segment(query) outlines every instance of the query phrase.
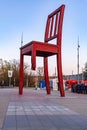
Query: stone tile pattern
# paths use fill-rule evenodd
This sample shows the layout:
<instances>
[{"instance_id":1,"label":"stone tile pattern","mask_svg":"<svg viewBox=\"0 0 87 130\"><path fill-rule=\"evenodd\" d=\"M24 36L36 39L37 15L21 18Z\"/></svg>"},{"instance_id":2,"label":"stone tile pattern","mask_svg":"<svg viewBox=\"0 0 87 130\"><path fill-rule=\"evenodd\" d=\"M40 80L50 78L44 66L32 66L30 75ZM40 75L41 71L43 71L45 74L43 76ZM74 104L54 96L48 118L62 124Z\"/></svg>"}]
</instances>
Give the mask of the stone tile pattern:
<instances>
[{"instance_id":1,"label":"stone tile pattern","mask_svg":"<svg viewBox=\"0 0 87 130\"><path fill-rule=\"evenodd\" d=\"M57 104L48 101L44 101L36 100L38 101L34 100L36 101L10 101L8 107L6 115L3 126L2 130L87 130L87 117L80 114L64 106Z\"/></svg>"}]
</instances>

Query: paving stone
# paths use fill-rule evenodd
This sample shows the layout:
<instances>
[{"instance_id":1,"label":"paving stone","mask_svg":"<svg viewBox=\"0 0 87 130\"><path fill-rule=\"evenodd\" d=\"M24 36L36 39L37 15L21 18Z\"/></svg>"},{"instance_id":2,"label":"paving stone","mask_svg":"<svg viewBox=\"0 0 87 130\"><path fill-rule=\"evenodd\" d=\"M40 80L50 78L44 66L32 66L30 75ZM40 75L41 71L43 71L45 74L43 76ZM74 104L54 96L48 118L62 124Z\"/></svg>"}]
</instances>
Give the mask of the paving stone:
<instances>
[{"instance_id":1,"label":"paving stone","mask_svg":"<svg viewBox=\"0 0 87 130\"><path fill-rule=\"evenodd\" d=\"M25 115L17 115L16 118L17 128L19 128L28 127L29 125L27 119Z\"/></svg>"},{"instance_id":2,"label":"paving stone","mask_svg":"<svg viewBox=\"0 0 87 130\"><path fill-rule=\"evenodd\" d=\"M31 130L33 129L29 127L27 128L18 128L15 130Z\"/></svg>"},{"instance_id":3,"label":"paving stone","mask_svg":"<svg viewBox=\"0 0 87 130\"><path fill-rule=\"evenodd\" d=\"M44 93L46 92L42 90L36 91L32 89L24 89L24 94L20 96L19 96L17 92L19 90L15 89L11 89L9 90L5 90L2 95L1 91L0 94L0 96L3 96L5 91L6 96L3 102L7 104L2 105L3 110L1 113L1 108L0 110L1 114L3 112L4 113L0 116L4 119L3 125L3 129L1 130L87 130L87 111L86 113L87 106L87 95L84 96L84 95L75 95L69 92L68 94L69 95L64 98L60 97L58 92L54 92L50 95L49 96ZM82 110L84 109L85 111ZM83 106L84 104L84 108ZM4 117L5 115L5 119Z\"/></svg>"},{"instance_id":4,"label":"paving stone","mask_svg":"<svg viewBox=\"0 0 87 130\"><path fill-rule=\"evenodd\" d=\"M11 116L13 115L9 116L6 116L4 123L4 128L11 128L11 127L15 128L16 126L16 121L15 116Z\"/></svg>"},{"instance_id":5,"label":"paving stone","mask_svg":"<svg viewBox=\"0 0 87 130\"><path fill-rule=\"evenodd\" d=\"M59 130L72 130L74 129L67 127L69 128L59 128Z\"/></svg>"},{"instance_id":6,"label":"paving stone","mask_svg":"<svg viewBox=\"0 0 87 130\"><path fill-rule=\"evenodd\" d=\"M1 130L16 130L16 128L12 127L10 128L4 128Z\"/></svg>"}]
</instances>

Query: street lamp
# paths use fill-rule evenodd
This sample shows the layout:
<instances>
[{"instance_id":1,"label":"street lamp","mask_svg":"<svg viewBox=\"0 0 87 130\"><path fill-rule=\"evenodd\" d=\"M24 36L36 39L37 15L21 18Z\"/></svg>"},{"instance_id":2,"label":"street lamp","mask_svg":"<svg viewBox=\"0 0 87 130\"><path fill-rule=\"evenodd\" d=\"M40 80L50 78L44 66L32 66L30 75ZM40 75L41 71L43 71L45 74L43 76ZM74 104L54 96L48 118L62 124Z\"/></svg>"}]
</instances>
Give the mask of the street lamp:
<instances>
[{"instance_id":1,"label":"street lamp","mask_svg":"<svg viewBox=\"0 0 87 130\"><path fill-rule=\"evenodd\" d=\"M77 51L77 66L78 78L78 85L80 83L79 74L79 51L80 45L79 44L79 40L78 38L78 42Z\"/></svg>"},{"instance_id":2,"label":"street lamp","mask_svg":"<svg viewBox=\"0 0 87 130\"><path fill-rule=\"evenodd\" d=\"M82 83L84 83L83 71L84 71L82 66Z\"/></svg>"}]
</instances>

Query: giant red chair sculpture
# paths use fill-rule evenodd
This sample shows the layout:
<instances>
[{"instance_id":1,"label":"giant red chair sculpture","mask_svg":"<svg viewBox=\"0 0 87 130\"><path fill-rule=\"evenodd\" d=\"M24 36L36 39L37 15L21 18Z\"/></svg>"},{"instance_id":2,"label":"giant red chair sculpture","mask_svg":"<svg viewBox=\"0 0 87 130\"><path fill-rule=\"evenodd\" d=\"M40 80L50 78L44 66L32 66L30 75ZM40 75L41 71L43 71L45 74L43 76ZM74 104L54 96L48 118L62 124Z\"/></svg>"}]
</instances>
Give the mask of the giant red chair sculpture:
<instances>
[{"instance_id":1,"label":"giant red chair sculpture","mask_svg":"<svg viewBox=\"0 0 87 130\"><path fill-rule=\"evenodd\" d=\"M61 96L65 96L65 94L63 84L62 67L61 51L62 35L62 28L64 12L65 5L63 5L61 6L49 15L48 15L46 27L45 34L44 42L34 41L32 41L25 45L20 48L20 75L19 90L19 94L22 95L23 91L23 73L24 55L30 55L31 57L32 69L35 70L36 66L36 56L43 57L44 57L44 70L46 85L47 94L50 94L49 78L48 73L48 57L51 56L56 55L57 57L57 66L58 78L58 82L60 83L58 83ZM50 41L54 39L56 39L56 46L55 44L47 43Z\"/></svg>"}]
</instances>

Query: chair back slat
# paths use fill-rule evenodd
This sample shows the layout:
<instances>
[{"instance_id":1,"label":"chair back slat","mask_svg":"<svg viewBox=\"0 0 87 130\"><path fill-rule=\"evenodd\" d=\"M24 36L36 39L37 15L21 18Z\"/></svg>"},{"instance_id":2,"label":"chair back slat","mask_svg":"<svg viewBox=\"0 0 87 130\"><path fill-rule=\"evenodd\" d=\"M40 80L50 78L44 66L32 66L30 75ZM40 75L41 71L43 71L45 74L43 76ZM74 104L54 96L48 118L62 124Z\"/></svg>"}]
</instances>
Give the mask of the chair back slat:
<instances>
[{"instance_id":1,"label":"chair back slat","mask_svg":"<svg viewBox=\"0 0 87 130\"><path fill-rule=\"evenodd\" d=\"M55 36L56 35L58 30L57 31L58 25L58 14L56 14L55 24L54 35Z\"/></svg>"},{"instance_id":2,"label":"chair back slat","mask_svg":"<svg viewBox=\"0 0 87 130\"><path fill-rule=\"evenodd\" d=\"M48 14L47 22L46 26L45 35L44 41L47 42L56 38L58 39L59 35L63 33L60 33L59 34L59 30L61 32L62 30L62 25L63 21L64 11L65 5L62 5L61 7L57 9L49 15Z\"/></svg>"},{"instance_id":3,"label":"chair back slat","mask_svg":"<svg viewBox=\"0 0 87 130\"><path fill-rule=\"evenodd\" d=\"M54 18L53 16L50 20L50 30L49 28L50 32L49 30L50 36L48 37L52 37L53 27Z\"/></svg>"}]
</instances>

